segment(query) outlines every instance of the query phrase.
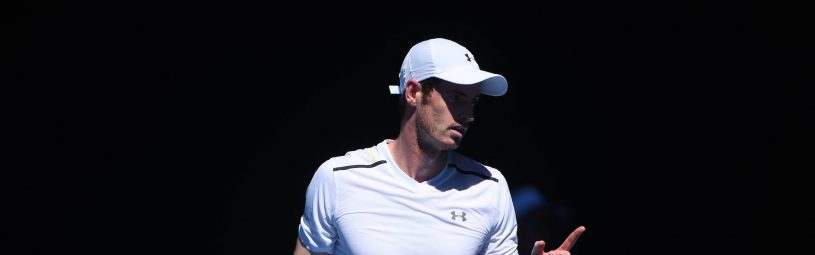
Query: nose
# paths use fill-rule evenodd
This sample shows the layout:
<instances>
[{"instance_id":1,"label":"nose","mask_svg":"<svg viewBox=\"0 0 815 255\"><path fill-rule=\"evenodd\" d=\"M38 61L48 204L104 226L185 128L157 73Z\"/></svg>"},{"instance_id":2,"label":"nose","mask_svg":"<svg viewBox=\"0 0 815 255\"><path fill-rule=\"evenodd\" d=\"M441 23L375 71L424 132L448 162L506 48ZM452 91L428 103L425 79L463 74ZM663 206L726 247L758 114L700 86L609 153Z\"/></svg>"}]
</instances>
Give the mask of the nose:
<instances>
[{"instance_id":1,"label":"nose","mask_svg":"<svg viewBox=\"0 0 815 255\"><path fill-rule=\"evenodd\" d=\"M465 114L463 114L460 116L460 120L464 123L461 124L468 124L472 122L474 122L475 119L474 116Z\"/></svg>"}]
</instances>

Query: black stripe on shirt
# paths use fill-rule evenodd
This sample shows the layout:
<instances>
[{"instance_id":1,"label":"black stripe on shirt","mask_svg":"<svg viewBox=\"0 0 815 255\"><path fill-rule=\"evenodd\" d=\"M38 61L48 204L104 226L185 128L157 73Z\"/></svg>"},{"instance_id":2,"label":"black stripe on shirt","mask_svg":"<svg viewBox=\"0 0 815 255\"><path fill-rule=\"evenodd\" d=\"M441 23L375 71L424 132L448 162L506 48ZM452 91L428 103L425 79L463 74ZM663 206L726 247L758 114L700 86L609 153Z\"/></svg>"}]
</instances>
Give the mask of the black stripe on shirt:
<instances>
[{"instance_id":1,"label":"black stripe on shirt","mask_svg":"<svg viewBox=\"0 0 815 255\"><path fill-rule=\"evenodd\" d=\"M497 183L498 181L498 179L490 176L487 176L483 174L475 172L470 171L466 171L461 169L457 166L453 164L450 164L449 167L453 167L454 168L459 172L463 174L465 174L474 175L482 178L483 179L494 181Z\"/></svg>"},{"instance_id":2,"label":"black stripe on shirt","mask_svg":"<svg viewBox=\"0 0 815 255\"><path fill-rule=\"evenodd\" d=\"M337 171L350 169L357 168L372 168L381 164L386 163L386 161L385 160L381 160L368 165L352 165L339 167L335 167L333 170L333 171Z\"/></svg>"}]
</instances>

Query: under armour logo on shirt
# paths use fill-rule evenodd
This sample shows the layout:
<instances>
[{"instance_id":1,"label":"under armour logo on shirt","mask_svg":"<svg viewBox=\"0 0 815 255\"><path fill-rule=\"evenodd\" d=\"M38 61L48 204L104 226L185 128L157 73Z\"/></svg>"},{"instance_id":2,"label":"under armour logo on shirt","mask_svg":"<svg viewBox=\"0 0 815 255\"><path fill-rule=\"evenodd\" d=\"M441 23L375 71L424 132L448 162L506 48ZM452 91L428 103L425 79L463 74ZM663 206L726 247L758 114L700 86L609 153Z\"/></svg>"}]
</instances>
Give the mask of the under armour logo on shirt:
<instances>
[{"instance_id":1,"label":"under armour logo on shirt","mask_svg":"<svg viewBox=\"0 0 815 255\"><path fill-rule=\"evenodd\" d=\"M460 217L461 221L466 221L466 212L464 212L462 211L460 215L456 215L456 213L455 211L451 211L451 215L452 215L451 219L456 221L457 217Z\"/></svg>"},{"instance_id":2,"label":"under armour logo on shirt","mask_svg":"<svg viewBox=\"0 0 815 255\"><path fill-rule=\"evenodd\" d=\"M469 53L465 53L465 57L466 57L468 62L472 62L471 57L467 54Z\"/></svg>"}]
</instances>

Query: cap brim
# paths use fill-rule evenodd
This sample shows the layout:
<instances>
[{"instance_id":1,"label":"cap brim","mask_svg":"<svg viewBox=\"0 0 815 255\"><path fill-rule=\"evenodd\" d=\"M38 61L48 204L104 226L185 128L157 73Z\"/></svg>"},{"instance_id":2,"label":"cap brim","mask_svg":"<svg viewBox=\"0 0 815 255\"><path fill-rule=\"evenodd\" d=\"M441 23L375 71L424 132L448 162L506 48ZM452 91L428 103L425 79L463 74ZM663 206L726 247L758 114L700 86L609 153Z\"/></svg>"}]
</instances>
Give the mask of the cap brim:
<instances>
[{"instance_id":1,"label":"cap brim","mask_svg":"<svg viewBox=\"0 0 815 255\"><path fill-rule=\"evenodd\" d=\"M501 96L505 94L508 88L507 81L503 76L496 74L480 70L466 69L460 69L441 73L434 75L436 77L456 84L469 85L479 84L481 87L481 93L490 96Z\"/></svg>"}]
</instances>

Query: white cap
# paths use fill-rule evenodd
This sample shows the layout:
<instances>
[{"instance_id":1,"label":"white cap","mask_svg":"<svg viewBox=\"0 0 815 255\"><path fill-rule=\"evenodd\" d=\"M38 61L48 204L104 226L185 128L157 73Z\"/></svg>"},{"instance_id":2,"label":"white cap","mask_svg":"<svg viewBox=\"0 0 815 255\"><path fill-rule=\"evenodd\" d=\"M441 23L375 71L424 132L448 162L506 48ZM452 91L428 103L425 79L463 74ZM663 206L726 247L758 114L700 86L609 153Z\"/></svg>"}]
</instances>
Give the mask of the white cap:
<instances>
[{"instance_id":1,"label":"white cap","mask_svg":"<svg viewBox=\"0 0 815 255\"><path fill-rule=\"evenodd\" d=\"M473 54L464 47L455 42L441 38L436 38L423 41L413 46L407 54L402 64L399 75L399 92L403 93L408 80L413 79L420 81L431 77L435 77L453 83L463 85L480 85L482 94L493 96L501 96L505 94L508 88L506 79L500 75L480 70Z\"/></svg>"}]
</instances>

